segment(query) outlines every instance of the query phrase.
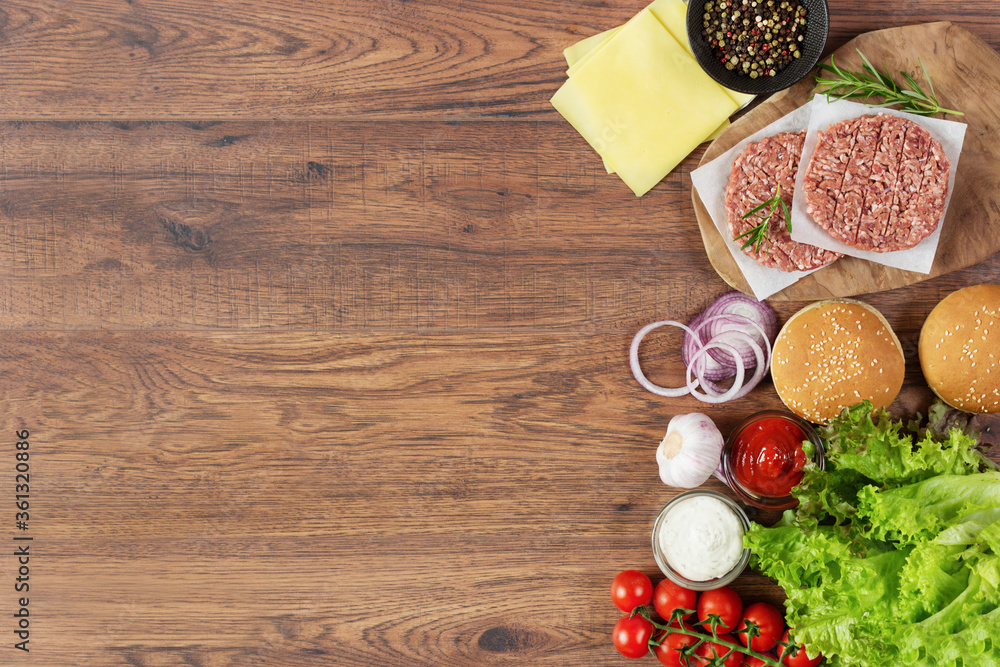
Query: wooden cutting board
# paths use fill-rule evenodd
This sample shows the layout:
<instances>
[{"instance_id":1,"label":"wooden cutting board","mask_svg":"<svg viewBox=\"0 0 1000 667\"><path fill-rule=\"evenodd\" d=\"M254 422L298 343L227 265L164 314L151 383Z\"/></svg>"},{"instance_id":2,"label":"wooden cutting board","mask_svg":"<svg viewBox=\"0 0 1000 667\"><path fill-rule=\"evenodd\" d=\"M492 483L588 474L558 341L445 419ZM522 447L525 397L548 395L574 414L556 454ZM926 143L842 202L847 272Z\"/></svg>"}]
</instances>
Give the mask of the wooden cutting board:
<instances>
[{"instance_id":1,"label":"wooden cutting board","mask_svg":"<svg viewBox=\"0 0 1000 667\"><path fill-rule=\"evenodd\" d=\"M769 298L775 300L811 300L855 295L897 288L956 270L982 261L1000 249L1000 142L995 134L1000 126L1000 55L968 30L947 21L868 32L850 41L832 55L840 67L858 71L863 64L856 50L860 50L878 67L886 69L899 80L898 72L907 71L922 85L921 59L926 67L942 106L965 112L965 117L948 116L968 124L950 206L943 225L938 252L930 274L916 273L888 267L848 256L810 275ZM748 136L810 100L814 82L812 76L771 97L728 128L708 148L700 164L711 161ZM692 190L693 202L707 254L718 274L734 288L749 293L750 289L699 196Z\"/></svg>"}]
</instances>

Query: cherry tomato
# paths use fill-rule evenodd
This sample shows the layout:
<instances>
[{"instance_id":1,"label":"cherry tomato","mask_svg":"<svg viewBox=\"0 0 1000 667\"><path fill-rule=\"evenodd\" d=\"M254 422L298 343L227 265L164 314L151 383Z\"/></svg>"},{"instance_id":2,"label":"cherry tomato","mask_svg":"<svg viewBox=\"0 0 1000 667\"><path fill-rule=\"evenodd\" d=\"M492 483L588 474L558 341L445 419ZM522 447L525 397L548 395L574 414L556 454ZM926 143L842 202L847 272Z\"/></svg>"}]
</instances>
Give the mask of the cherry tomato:
<instances>
[{"instance_id":1,"label":"cherry tomato","mask_svg":"<svg viewBox=\"0 0 1000 667\"><path fill-rule=\"evenodd\" d=\"M676 633L666 635L658 646L654 647L654 652L661 664L667 667L688 667L682 663L679 651L685 647L693 644L698 641L697 637ZM688 630L692 630L691 626L684 624L684 629ZM670 627L677 627L676 623L672 623Z\"/></svg>"},{"instance_id":2,"label":"cherry tomato","mask_svg":"<svg viewBox=\"0 0 1000 667\"><path fill-rule=\"evenodd\" d=\"M628 658L642 658L650 652L648 644L653 632L653 626L651 621L639 615L623 617L615 624L612 637L615 648L624 656Z\"/></svg>"},{"instance_id":3,"label":"cherry tomato","mask_svg":"<svg viewBox=\"0 0 1000 667\"><path fill-rule=\"evenodd\" d=\"M765 667L766 663L762 660L758 658L749 655L744 657L744 667ZM774 660L778 659L772 654L770 653L765 653L766 656Z\"/></svg>"},{"instance_id":4,"label":"cherry tomato","mask_svg":"<svg viewBox=\"0 0 1000 667\"><path fill-rule=\"evenodd\" d=\"M614 604L621 610L625 612L631 612L636 606L648 604L653 596L653 587L649 578L641 572L634 570L625 570L616 575L611 586L611 598Z\"/></svg>"},{"instance_id":5,"label":"cherry tomato","mask_svg":"<svg viewBox=\"0 0 1000 667\"><path fill-rule=\"evenodd\" d=\"M655 586L653 597L653 604L656 611L664 620L668 621L672 620L672 615L675 609L695 609L697 596L695 591L685 588L668 579L664 579ZM690 612L681 617L685 619L691 616Z\"/></svg>"},{"instance_id":6,"label":"cherry tomato","mask_svg":"<svg viewBox=\"0 0 1000 667\"><path fill-rule=\"evenodd\" d=\"M757 652L764 652L773 648L777 643L784 629L784 621L781 612L770 604L760 602L749 605L744 611L736 633L742 643ZM747 620L757 625L759 634L748 644Z\"/></svg>"},{"instance_id":7,"label":"cherry tomato","mask_svg":"<svg viewBox=\"0 0 1000 667\"><path fill-rule=\"evenodd\" d=\"M744 653L710 641L707 641L698 648L696 655L701 657L697 660L696 665L700 667L710 664L712 660L718 657L724 657L724 667L740 667L743 663ZM721 634L717 637L721 640L735 644L738 641L731 635L725 634Z\"/></svg>"},{"instance_id":8,"label":"cherry tomato","mask_svg":"<svg viewBox=\"0 0 1000 667\"><path fill-rule=\"evenodd\" d=\"M789 667L815 667L822 661L822 654L818 654L815 658L808 658L804 645L799 645L797 652L794 656L790 655L791 651L788 651L789 655L782 656L785 651L785 647L779 644L777 648L777 655L781 660L783 664ZM786 629L781 638L781 642L789 642L789 634Z\"/></svg>"},{"instance_id":9,"label":"cherry tomato","mask_svg":"<svg viewBox=\"0 0 1000 667\"><path fill-rule=\"evenodd\" d=\"M716 629L717 633L729 633L735 629L740 620L743 605L739 595L731 588L725 586L702 593L697 604L698 620L706 620L711 613L720 616L721 620ZM710 623L701 626L707 634L711 632Z\"/></svg>"}]
</instances>

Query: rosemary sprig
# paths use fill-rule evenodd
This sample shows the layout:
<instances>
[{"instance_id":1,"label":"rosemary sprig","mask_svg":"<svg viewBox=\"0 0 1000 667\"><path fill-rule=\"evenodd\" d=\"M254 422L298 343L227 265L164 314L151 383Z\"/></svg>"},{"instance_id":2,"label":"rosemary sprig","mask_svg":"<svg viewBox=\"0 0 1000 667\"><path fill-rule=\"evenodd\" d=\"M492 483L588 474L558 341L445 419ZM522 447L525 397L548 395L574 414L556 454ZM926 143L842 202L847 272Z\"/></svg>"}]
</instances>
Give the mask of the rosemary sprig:
<instances>
[{"instance_id":1,"label":"rosemary sprig","mask_svg":"<svg viewBox=\"0 0 1000 667\"><path fill-rule=\"evenodd\" d=\"M862 72L846 71L838 67L831 59L831 64L820 64L819 69L833 74L832 78L825 78L820 74L816 75L816 94L823 94L836 99L870 99L874 97L883 97L884 103L870 105L877 107L886 107L899 104L903 110L916 114L928 116L943 113L962 116L962 112L941 107L937 99L931 80L922 60L919 61L930 92L925 92L907 72L900 72L909 85L909 89L901 88L889 75L887 70L880 72L861 51L857 50L864 63Z\"/></svg>"},{"instance_id":2,"label":"rosemary sprig","mask_svg":"<svg viewBox=\"0 0 1000 667\"><path fill-rule=\"evenodd\" d=\"M741 221L753 216L761 220L759 224L747 231L734 238L734 242L747 237L740 247L742 251L753 244L755 254L760 254L760 245L764 245L764 255L769 254L770 248L769 227L771 219L780 205L785 217L787 230L791 232L792 228L790 215L787 207L781 197L781 187L779 183L773 196L741 216ZM765 212L761 212L765 209L769 209Z\"/></svg>"}]
</instances>

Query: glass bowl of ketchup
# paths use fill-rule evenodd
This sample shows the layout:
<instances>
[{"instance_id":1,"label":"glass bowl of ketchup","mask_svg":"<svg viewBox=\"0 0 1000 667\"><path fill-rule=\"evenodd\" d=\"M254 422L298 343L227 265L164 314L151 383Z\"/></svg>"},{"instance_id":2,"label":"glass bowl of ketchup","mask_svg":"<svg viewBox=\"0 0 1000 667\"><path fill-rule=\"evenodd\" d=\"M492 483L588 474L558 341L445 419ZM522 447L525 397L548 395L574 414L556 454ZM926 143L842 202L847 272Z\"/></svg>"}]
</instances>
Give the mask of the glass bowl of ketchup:
<instances>
[{"instance_id":1,"label":"glass bowl of ketchup","mask_svg":"<svg viewBox=\"0 0 1000 667\"><path fill-rule=\"evenodd\" d=\"M794 414L782 411L774 410L756 413L746 418L735 427L724 444L721 462L726 482L743 502L759 508L781 510L796 506L798 502L791 494L791 489L800 482L808 454L802 443L809 442L813 460L822 471L825 461L823 444L818 434L810 423Z\"/></svg>"}]
</instances>

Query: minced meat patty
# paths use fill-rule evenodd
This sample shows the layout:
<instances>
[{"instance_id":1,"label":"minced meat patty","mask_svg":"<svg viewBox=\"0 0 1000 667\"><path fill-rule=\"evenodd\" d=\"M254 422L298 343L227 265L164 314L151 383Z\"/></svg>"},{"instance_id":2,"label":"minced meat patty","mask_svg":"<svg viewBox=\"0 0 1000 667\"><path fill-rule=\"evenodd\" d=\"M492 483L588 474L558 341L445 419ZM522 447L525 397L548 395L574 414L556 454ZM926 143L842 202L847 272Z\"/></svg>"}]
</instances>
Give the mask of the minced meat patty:
<instances>
[{"instance_id":1,"label":"minced meat patty","mask_svg":"<svg viewBox=\"0 0 1000 667\"><path fill-rule=\"evenodd\" d=\"M758 225L762 220L754 215L741 219L745 214L773 197L780 182L782 200L790 210L796 173L805 135L803 131L794 133L781 133L751 144L735 159L726 190L726 215L731 238L736 238ZM768 222L769 247L762 243L758 253L751 244L742 251L763 266L788 271L802 271L815 269L830 263L839 258L840 254L813 246L793 241L788 230L784 212L779 205Z\"/></svg>"},{"instance_id":2,"label":"minced meat patty","mask_svg":"<svg viewBox=\"0 0 1000 667\"><path fill-rule=\"evenodd\" d=\"M881 113L834 123L818 134L817 146L803 180L808 214L834 237L855 248L880 252L896 251L914 247L936 229L943 215L948 186L950 163L941 145L920 124L891 115Z\"/></svg>"}]
</instances>

